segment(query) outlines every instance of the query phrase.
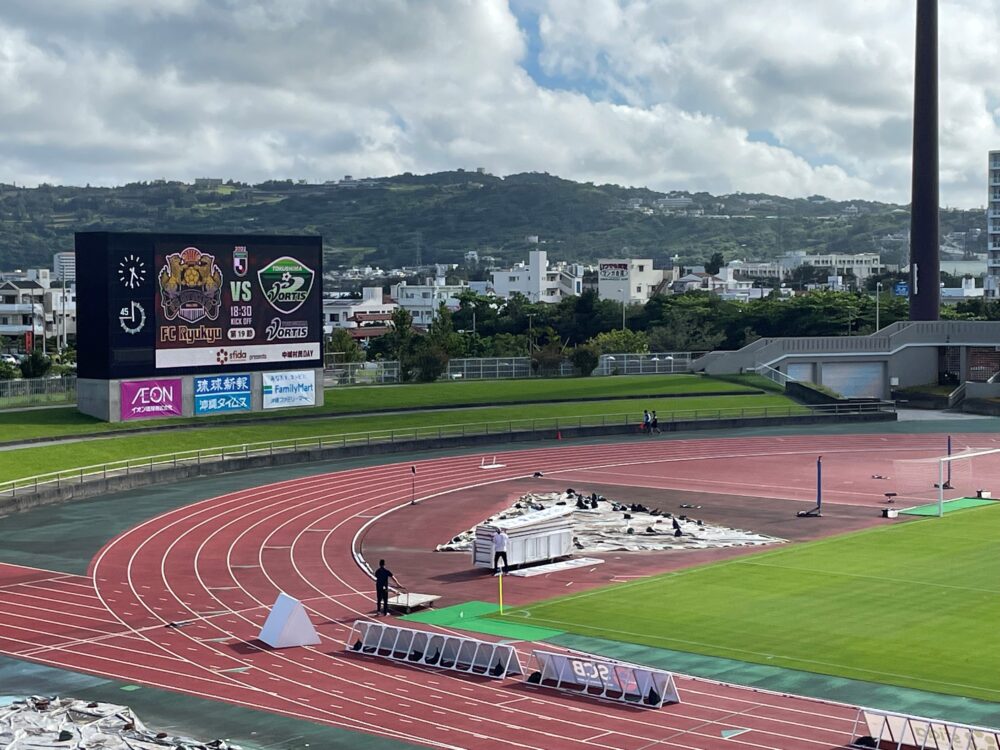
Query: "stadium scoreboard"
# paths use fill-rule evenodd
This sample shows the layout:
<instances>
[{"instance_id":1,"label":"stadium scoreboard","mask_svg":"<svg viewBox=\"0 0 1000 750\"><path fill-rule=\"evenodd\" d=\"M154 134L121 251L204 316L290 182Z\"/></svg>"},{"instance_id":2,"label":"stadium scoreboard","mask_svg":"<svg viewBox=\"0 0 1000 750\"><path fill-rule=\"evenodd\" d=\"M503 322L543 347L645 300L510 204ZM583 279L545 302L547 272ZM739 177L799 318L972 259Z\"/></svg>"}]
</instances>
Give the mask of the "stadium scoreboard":
<instances>
[{"instance_id":1,"label":"stadium scoreboard","mask_svg":"<svg viewBox=\"0 0 1000 750\"><path fill-rule=\"evenodd\" d=\"M86 412L129 419L316 405L317 371L323 366L322 278L322 239L317 236L233 235L85 232L76 234L78 361L78 376L92 395L101 390L92 383L111 383L120 390L108 397L113 403ZM173 394L158 402L147 402L152 395ZM134 408L125 409L126 399L135 399Z\"/></svg>"},{"instance_id":2,"label":"stadium scoreboard","mask_svg":"<svg viewBox=\"0 0 1000 750\"><path fill-rule=\"evenodd\" d=\"M322 245L320 237L189 235L114 233L77 233L76 238L78 281L79 377L88 378L142 377L200 372L207 370L283 369L291 366L322 367Z\"/></svg>"}]
</instances>

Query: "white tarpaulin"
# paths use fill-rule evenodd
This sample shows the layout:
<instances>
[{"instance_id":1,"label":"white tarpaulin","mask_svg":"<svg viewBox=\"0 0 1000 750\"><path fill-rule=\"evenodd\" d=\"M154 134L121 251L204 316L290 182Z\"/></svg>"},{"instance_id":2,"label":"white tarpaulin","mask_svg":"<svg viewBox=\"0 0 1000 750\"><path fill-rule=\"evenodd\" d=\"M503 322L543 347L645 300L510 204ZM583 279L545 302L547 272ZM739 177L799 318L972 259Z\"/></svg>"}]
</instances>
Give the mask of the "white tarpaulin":
<instances>
[{"instance_id":1,"label":"white tarpaulin","mask_svg":"<svg viewBox=\"0 0 1000 750\"><path fill-rule=\"evenodd\" d=\"M191 739L147 729L127 706L60 698L31 697L0 707L0 747L4 750L44 750L62 748L86 748L90 750L162 750L167 747L176 750L241 750L238 746L220 739L204 744Z\"/></svg>"},{"instance_id":2,"label":"white tarpaulin","mask_svg":"<svg viewBox=\"0 0 1000 750\"><path fill-rule=\"evenodd\" d=\"M698 508L681 508L674 514L639 508L608 499L600 499L593 508L588 497L582 501L586 508L577 507L578 497L567 493L533 493L522 496L515 505L485 520L482 525L488 526L497 525L550 508L566 509L572 524L573 544L571 552L575 554L588 554L617 551L654 551L676 549L702 549L782 543L783 539L750 531L714 525L697 518ZM457 535L450 541L437 546L437 551L469 551L473 545L477 530L471 529Z\"/></svg>"}]
</instances>

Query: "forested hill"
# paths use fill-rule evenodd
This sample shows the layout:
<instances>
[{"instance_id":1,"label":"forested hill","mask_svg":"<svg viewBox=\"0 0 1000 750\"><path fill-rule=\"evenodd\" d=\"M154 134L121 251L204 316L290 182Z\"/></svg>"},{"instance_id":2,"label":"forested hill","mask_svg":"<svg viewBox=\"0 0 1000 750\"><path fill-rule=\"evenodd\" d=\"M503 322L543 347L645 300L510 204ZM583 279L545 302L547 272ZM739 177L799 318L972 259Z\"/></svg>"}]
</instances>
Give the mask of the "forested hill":
<instances>
[{"instance_id":1,"label":"forested hill","mask_svg":"<svg viewBox=\"0 0 1000 750\"><path fill-rule=\"evenodd\" d=\"M675 255L684 263L697 263L720 251L726 258L765 259L792 250L851 252L881 251L887 263L903 259L909 218L906 207L861 201L835 202L816 196L807 200L745 194L714 196L704 193L671 192L670 197L692 199L687 206L655 204L668 195L645 189L575 182L535 172L499 177L475 172L457 171L309 185L280 180L254 185L232 182L194 185L174 182L135 183L113 188L49 186L26 188L0 184L0 269L50 264L52 253L72 248L73 231L97 229L269 233L320 233L325 238L328 265L376 264L389 267L435 262L459 262L470 249L506 262L525 258L529 236L537 236L552 259L584 262L624 254L663 261ZM969 232L953 240L958 251L985 252L985 220L984 211L942 211L942 234Z\"/></svg>"}]
</instances>

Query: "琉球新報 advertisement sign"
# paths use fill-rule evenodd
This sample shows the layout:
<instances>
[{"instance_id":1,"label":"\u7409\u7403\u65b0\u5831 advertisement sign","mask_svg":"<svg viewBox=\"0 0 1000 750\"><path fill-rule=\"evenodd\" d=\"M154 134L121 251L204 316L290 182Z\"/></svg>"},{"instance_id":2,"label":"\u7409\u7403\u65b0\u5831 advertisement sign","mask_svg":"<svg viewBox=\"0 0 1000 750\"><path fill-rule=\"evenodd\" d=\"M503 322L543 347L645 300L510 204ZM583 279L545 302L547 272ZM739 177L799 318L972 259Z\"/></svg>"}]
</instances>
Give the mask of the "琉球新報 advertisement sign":
<instances>
[{"instance_id":1,"label":"\u7409\u7403\u65b0\u5831 advertisement sign","mask_svg":"<svg viewBox=\"0 0 1000 750\"><path fill-rule=\"evenodd\" d=\"M125 381L120 382L121 421L179 416L183 413L182 379L155 379L157 380Z\"/></svg>"}]
</instances>

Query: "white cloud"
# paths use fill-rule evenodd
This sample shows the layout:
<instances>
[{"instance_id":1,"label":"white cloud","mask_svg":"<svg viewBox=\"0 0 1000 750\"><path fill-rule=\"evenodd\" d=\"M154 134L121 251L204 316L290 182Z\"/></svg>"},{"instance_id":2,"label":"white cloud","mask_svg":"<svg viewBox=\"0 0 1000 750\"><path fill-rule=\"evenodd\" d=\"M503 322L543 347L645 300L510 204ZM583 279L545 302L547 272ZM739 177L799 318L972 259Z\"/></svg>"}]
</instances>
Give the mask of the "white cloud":
<instances>
[{"instance_id":1,"label":"white cloud","mask_svg":"<svg viewBox=\"0 0 1000 750\"><path fill-rule=\"evenodd\" d=\"M510 0L370 0L173 0L154 3L6 0L0 11L0 180L105 184L137 179L214 175L249 180L291 177L314 179L483 166L498 174L534 169L582 180L683 189L908 200L913 14L910 0L842 0L836 4L763 0L750 4L719 0ZM997 11L989 0L941 0L942 201L953 206L984 203L986 150L1000 147ZM539 40L517 16L538 15Z\"/></svg>"}]
</instances>

